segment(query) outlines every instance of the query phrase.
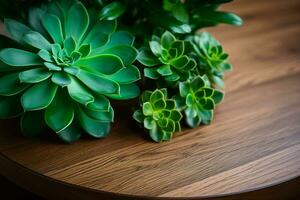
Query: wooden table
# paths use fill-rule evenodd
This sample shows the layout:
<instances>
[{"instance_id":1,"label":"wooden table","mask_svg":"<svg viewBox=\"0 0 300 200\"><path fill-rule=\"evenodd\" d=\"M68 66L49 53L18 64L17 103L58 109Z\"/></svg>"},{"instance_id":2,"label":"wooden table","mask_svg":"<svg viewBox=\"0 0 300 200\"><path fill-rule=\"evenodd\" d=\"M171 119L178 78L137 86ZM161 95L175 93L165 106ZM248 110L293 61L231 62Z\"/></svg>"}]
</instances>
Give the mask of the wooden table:
<instances>
[{"instance_id":1,"label":"wooden table","mask_svg":"<svg viewBox=\"0 0 300 200\"><path fill-rule=\"evenodd\" d=\"M108 138L97 140L86 138L72 145L63 144L49 134L37 139L26 139L21 136L16 120L1 121L0 150L0 173L29 190L49 198L78 199L143 199L166 198L196 199L232 195L224 198L232 199L240 197L247 199L258 197L265 199L274 199L279 196L290 197L300 196L300 66L300 1L295 0L275 1L266 0L256 1L235 1L223 7L241 15L245 21L245 26L238 28L223 26L210 30L224 44L226 52L230 53L234 71L226 76L227 90L225 101L217 109L213 124L180 133L170 142L157 144L145 139L144 133L129 118L130 109L125 106L118 108L118 118ZM264 196L266 191L275 196Z\"/></svg>"}]
</instances>

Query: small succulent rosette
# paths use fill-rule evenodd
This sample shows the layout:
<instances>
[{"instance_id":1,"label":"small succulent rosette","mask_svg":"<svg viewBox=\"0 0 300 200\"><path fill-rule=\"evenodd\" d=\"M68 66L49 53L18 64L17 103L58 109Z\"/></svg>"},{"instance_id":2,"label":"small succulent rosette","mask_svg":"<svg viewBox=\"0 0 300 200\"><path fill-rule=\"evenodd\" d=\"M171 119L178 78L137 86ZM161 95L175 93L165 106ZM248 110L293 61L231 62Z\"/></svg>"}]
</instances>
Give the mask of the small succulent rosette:
<instances>
[{"instance_id":1,"label":"small succulent rosette","mask_svg":"<svg viewBox=\"0 0 300 200\"><path fill-rule=\"evenodd\" d=\"M222 46L217 40L213 38L211 34L207 32L203 32L190 37L189 38L193 47L193 53L198 63L196 70L198 75L206 75L209 79L212 85L222 88L224 88L224 83L223 79L224 75L224 72L230 71L232 68L231 64L228 63L228 54L224 52Z\"/></svg>"},{"instance_id":2,"label":"small succulent rosette","mask_svg":"<svg viewBox=\"0 0 300 200\"><path fill-rule=\"evenodd\" d=\"M135 82L140 79L139 70L133 64L137 56L137 50L132 47L134 38L129 33L121 31L116 31L116 21L104 19L100 20L96 12L92 10L87 10L83 4L76 0L53 1L38 8L32 8L29 13L28 22L24 24L10 19L5 19L5 25L10 37L0 36L0 117L5 118L21 116L21 124L22 132L27 136L35 136L41 133L44 127L50 127L63 141L72 142L80 138L81 134L85 132L89 135L97 138L104 137L109 133L110 125L114 118L114 114L109 99L121 100L134 98L139 96L139 89ZM108 15L106 11L102 16Z\"/></svg>"},{"instance_id":3,"label":"small succulent rosette","mask_svg":"<svg viewBox=\"0 0 300 200\"><path fill-rule=\"evenodd\" d=\"M133 117L135 120L143 125L145 129L149 130L150 136L153 140L157 142L166 141L170 140L172 137L174 132L178 132L181 131L180 121L182 117L181 113L177 110L176 105L174 100L167 98L167 89L158 89L152 92L150 91L144 91L140 99L140 108L134 112Z\"/></svg>"},{"instance_id":4,"label":"small succulent rosette","mask_svg":"<svg viewBox=\"0 0 300 200\"><path fill-rule=\"evenodd\" d=\"M138 61L147 67L144 68L144 73L145 77L152 79L156 79L163 78L166 82L170 82L174 85L180 81L185 80L189 77L190 73L196 66L195 60L189 57L186 51L186 46L185 42L181 40L177 40L174 35L167 31L161 37L153 36L152 41L149 42L149 47L143 48L140 52L138 56Z\"/></svg>"},{"instance_id":5,"label":"small succulent rosette","mask_svg":"<svg viewBox=\"0 0 300 200\"><path fill-rule=\"evenodd\" d=\"M212 88L208 86L204 78L200 77L201 76L197 76L184 82L179 82L179 89L180 93L173 98L176 100L177 106L179 109L184 111L185 115L186 122L189 126L193 128L197 127L201 124L208 124L212 121L213 117L213 111L218 104L223 100L224 95L221 91Z\"/></svg>"}]
</instances>

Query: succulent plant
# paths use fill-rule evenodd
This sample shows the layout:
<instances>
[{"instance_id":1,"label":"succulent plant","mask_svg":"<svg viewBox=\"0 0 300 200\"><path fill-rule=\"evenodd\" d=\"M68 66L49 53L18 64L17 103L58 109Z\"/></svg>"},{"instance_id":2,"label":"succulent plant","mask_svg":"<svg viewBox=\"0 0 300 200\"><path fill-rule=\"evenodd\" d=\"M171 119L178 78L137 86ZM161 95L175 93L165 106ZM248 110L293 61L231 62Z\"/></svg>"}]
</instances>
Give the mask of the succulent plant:
<instances>
[{"instance_id":1,"label":"succulent plant","mask_svg":"<svg viewBox=\"0 0 300 200\"><path fill-rule=\"evenodd\" d=\"M152 92L150 91L146 91L141 95L140 102L140 108L134 112L133 117L137 122L142 123L145 128L149 130L150 136L154 141L159 142L171 139L174 132L178 132L181 130L180 121L182 117L181 113L177 109L174 100L167 98L167 89L158 89Z\"/></svg>"},{"instance_id":2,"label":"succulent plant","mask_svg":"<svg viewBox=\"0 0 300 200\"><path fill-rule=\"evenodd\" d=\"M208 124L212 121L213 115L213 111L218 104L223 100L224 94L220 91L207 86L205 79L199 76L197 76L184 82L179 82L179 90L180 94L174 97L177 103L177 107L184 111L187 124L191 127L194 128L198 126L202 123L204 124Z\"/></svg>"},{"instance_id":3,"label":"succulent plant","mask_svg":"<svg viewBox=\"0 0 300 200\"><path fill-rule=\"evenodd\" d=\"M38 135L46 125L50 127L62 139L67 142L72 142L80 138L83 132L97 138L107 136L114 117L114 113L108 98L120 100L134 98L139 95L139 88L135 83L140 77L139 70L133 64L137 55L137 50L132 47L134 38L129 33L116 30L116 21L103 19L114 19L115 17L108 17L116 13L107 11L101 14L99 19L95 11L86 9L81 2L74 0L59 0L46 4L39 8L30 9L28 25L9 19L5 19L5 26L12 39L1 35L0 68L0 118L14 117L21 115L21 127L24 135L31 136Z\"/></svg>"},{"instance_id":4,"label":"succulent plant","mask_svg":"<svg viewBox=\"0 0 300 200\"><path fill-rule=\"evenodd\" d=\"M198 58L198 65L196 69L199 75L207 75L211 83L219 87L224 88L224 84L223 80L224 72L231 70L232 66L228 62L228 54L224 52L222 47L220 43L216 40L207 32L202 33L198 34L189 38L190 40L197 58Z\"/></svg>"},{"instance_id":5,"label":"succulent plant","mask_svg":"<svg viewBox=\"0 0 300 200\"><path fill-rule=\"evenodd\" d=\"M147 67L143 69L145 77L152 79L156 79L163 78L165 81L175 83L186 80L190 75L190 71L194 69L196 65L195 60L186 55L185 50L185 42L181 40L177 40L174 35L167 31L159 38L154 36L152 41L149 42L150 49L148 48L143 48L140 52L138 56L138 61Z\"/></svg>"}]
</instances>

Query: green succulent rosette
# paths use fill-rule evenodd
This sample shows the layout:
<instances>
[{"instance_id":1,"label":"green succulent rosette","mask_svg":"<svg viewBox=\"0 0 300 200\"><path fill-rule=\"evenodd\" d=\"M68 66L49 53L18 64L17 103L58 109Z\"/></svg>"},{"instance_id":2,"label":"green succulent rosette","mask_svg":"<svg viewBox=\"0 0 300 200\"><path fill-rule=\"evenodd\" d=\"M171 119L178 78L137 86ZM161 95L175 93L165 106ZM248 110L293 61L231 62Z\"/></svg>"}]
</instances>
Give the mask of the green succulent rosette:
<instances>
[{"instance_id":1,"label":"green succulent rosette","mask_svg":"<svg viewBox=\"0 0 300 200\"><path fill-rule=\"evenodd\" d=\"M218 104L223 100L224 94L220 91L212 88L208 86L204 78L200 77L201 76L197 76L184 82L179 82L179 90L180 94L174 97L177 103L177 107L184 111L186 120L186 122L189 126L193 128L198 127L201 123L208 124L212 121L213 117L213 111Z\"/></svg>"},{"instance_id":2,"label":"green succulent rosette","mask_svg":"<svg viewBox=\"0 0 300 200\"><path fill-rule=\"evenodd\" d=\"M139 95L139 88L135 83L140 77L139 70L133 64L137 56L137 50L132 47L134 38L129 33L116 30L116 21L100 20L109 18L107 14L99 20L98 13L92 10L87 10L81 2L74 0L60 0L45 4L39 8L31 8L28 17L28 23L24 24L10 19L5 19L5 25L10 37L0 36L0 118L5 118L21 116L21 124L22 132L27 136L35 136L40 134L45 127L50 127L63 141L72 142L80 138L81 134L84 132L93 137L97 138L104 137L109 133L110 125L114 118L114 114L109 99L121 100L134 98Z\"/></svg>"},{"instance_id":3,"label":"green succulent rosette","mask_svg":"<svg viewBox=\"0 0 300 200\"><path fill-rule=\"evenodd\" d=\"M181 131L180 121L182 117L181 113L177 110L176 105L174 100L167 98L167 89L158 89L152 92L150 91L146 91L141 95L140 102L140 108L134 112L133 117L135 120L143 125L145 129L149 130L150 136L153 140L157 142L166 141L170 140L172 137L174 132L178 132Z\"/></svg>"},{"instance_id":4,"label":"green succulent rosette","mask_svg":"<svg viewBox=\"0 0 300 200\"><path fill-rule=\"evenodd\" d=\"M174 35L167 31L159 38L154 36L152 41L149 42L149 48L142 48L138 56L138 61L145 66L144 71L145 77L152 79L157 79L161 78L168 83L176 84L179 81L183 81L187 79L190 75L191 70L193 70L196 66L195 60L189 57L185 50L186 43L181 40L177 40Z\"/></svg>"},{"instance_id":5,"label":"green succulent rosette","mask_svg":"<svg viewBox=\"0 0 300 200\"><path fill-rule=\"evenodd\" d=\"M222 46L217 40L213 38L211 34L207 32L202 33L198 34L189 38L193 47L194 54L198 63L196 70L198 75L207 75L212 85L216 85L217 87L224 88L224 83L223 79L225 71L230 71L232 68L231 64L228 63L228 54L224 52Z\"/></svg>"}]
</instances>

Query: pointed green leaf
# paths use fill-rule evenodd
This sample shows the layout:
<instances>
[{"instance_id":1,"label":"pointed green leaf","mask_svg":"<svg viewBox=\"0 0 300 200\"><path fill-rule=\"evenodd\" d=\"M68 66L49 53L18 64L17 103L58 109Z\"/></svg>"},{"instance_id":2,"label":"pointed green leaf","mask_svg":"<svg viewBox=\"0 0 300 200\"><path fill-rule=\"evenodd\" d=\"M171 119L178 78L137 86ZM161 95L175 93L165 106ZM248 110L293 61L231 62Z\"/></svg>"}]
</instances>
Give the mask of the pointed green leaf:
<instances>
[{"instance_id":1,"label":"pointed green leaf","mask_svg":"<svg viewBox=\"0 0 300 200\"><path fill-rule=\"evenodd\" d=\"M204 107L203 108L207 110L211 110L215 108L215 104L213 100L211 98L207 98L206 100L206 104L202 106Z\"/></svg>"},{"instance_id":2,"label":"pointed green leaf","mask_svg":"<svg viewBox=\"0 0 300 200\"><path fill-rule=\"evenodd\" d=\"M68 12L65 28L66 38L71 37L75 37L73 38L77 40L75 41L80 41L88 27L89 23L89 17L87 12L85 8L82 3L78 2L72 6ZM73 25L77 24L76 25L76 26Z\"/></svg>"},{"instance_id":3,"label":"pointed green leaf","mask_svg":"<svg viewBox=\"0 0 300 200\"><path fill-rule=\"evenodd\" d=\"M40 65L42 64L41 60L38 55L35 54L30 52L18 49L10 48L5 49L1 50L0 55L0 59L5 63L9 65L16 66L27 66Z\"/></svg>"},{"instance_id":4,"label":"pointed green leaf","mask_svg":"<svg viewBox=\"0 0 300 200\"><path fill-rule=\"evenodd\" d=\"M84 69L88 71L105 74L108 75L112 74L123 68L124 66L122 62L119 57L112 55L100 55L92 57L87 57L79 60L79 61L74 64L77 66L79 66Z\"/></svg>"},{"instance_id":5,"label":"pointed green leaf","mask_svg":"<svg viewBox=\"0 0 300 200\"><path fill-rule=\"evenodd\" d=\"M77 79L73 78L71 78L71 82L67 87L69 94L74 100L84 105L88 105L90 103L94 102L94 98L93 96L84 85L80 83Z\"/></svg>"},{"instance_id":6,"label":"pointed green leaf","mask_svg":"<svg viewBox=\"0 0 300 200\"><path fill-rule=\"evenodd\" d=\"M150 66L148 67L154 66L162 63L153 55L153 54L150 50L146 48L142 48L139 52L137 59L139 62L146 66Z\"/></svg>"},{"instance_id":7,"label":"pointed green leaf","mask_svg":"<svg viewBox=\"0 0 300 200\"><path fill-rule=\"evenodd\" d=\"M182 116L180 112L176 110L172 110L170 116L171 119L175 122L177 122L181 120Z\"/></svg>"},{"instance_id":8,"label":"pointed green leaf","mask_svg":"<svg viewBox=\"0 0 300 200\"><path fill-rule=\"evenodd\" d=\"M0 78L0 95L9 96L15 95L23 91L27 88L29 87L29 85L25 83L21 83L19 79L19 73L17 72L18 73L13 73L5 75L1 77Z\"/></svg>"},{"instance_id":9,"label":"pointed green leaf","mask_svg":"<svg viewBox=\"0 0 300 200\"><path fill-rule=\"evenodd\" d=\"M205 97L211 97L213 95L214 89L210 88L204 88L205 93ZM195 89L197 87L195 84ZM198 86L198 88L199 88L199 87Z\"/></svg>"},{"instance_id":10,"label":"pointed green leaf","mask_svg":"<svg viewBox=\"0 0 300 200\"><path fill-rule=\"evenodd\" d=\"M38 69L33 69L25 71L19 73L19 78L21 82L28 83L37 83L45 80L49 78L52 74L50 71L44 68L36 68Z\"/></svg>"},{"instance_id":11,"label":"pointed green leaf","mask_svg":"<svg viewBox=\"0 0 300 200\"><path fill-rule=\"evenodd\" d=\"M153 54L157 56L158 57L160 57L162 53L162 48L160 44L158 42L154 41L150 41L149 44L151 50Z\"/></svg>"},{"instance_id":12,"label":"pointed green leaf","mask_svg":"<svg viewBox=\"0 0 300 200\"><path fill-rule=\"evenodd\" d=\"M85 113L90 117L96 120L103 122L113 122L114 120L114 111L111 106L110 108L109 106L109 110L107 111L99 111L91 110L86 108L82 108Z\"/></svg>"},{"instance_id":13,"label":"pointed green leaf","mask_svg":"<svg viewBox=\"0 0 300 200\"><path fill-rule=\"evenodd\" d=\"M71 75L76 76L77 76L78 72L79 74L79 69L77 67L71 66L69 67L64 67L63 70Z\"/></svg>"},{"instance_id":14,"label":"pointed green leaf","mask_svg":"<svg viewBox=\"0 0 300 200\"><path fill-rule=\"evenodd\" d=\"M152 118L153 117L147 117L145 118L143 124L144 122L144 127L147 129L151 129L149 130L154 129L155 129L156 125L157 126L155 122Z\"/></svg>"},{"instance_id":15,"label":"pointed green leaf","mask_svg":"<svg viewBox=\"0 0 300 200\"><path fill-rule=\"evenodd\" d=\"M168 110L172 110L176 108L175 101L173 100L166 100L166 105L165 109Z\"/></svg>"},{"instance_id":16,"label":"pointed green leaf","mask_svg":"<svg viewBox=\"0 0 300 200\"><path fill-rule=\"evenodd\" d=\"M161 142L163 139L164 134L160 128L159 130L157 126L154 127L154 128L150 130L150 137L156 142Z\"/></svg>"},{"instance_id":17,"label":"pointed green leaf","mask_svg":"<svg viewBox=\"0 0 300 200\"><path fill-rule=\"evenodd\" d=\"M144 76L148 78L154 79L158 79L160 76L156 69L154 68L155 69L149 68L144 68Z\"/></svg>"},{"instance_id":18,"label":"pointed green leaf","mask_svg":"<svg viewBox=\"0 0 300 200\"><path fill-rule=\"evenodd\" d=\"M109 20L113 20L117 18L123 14L125 12L126 8L121 2L113 2L107 5L101 10L99 15L100 19L101 20L105 19Z\"/></svg>"},{"instance_id":19,"label":"pointed green leaf","mask_svg":"<svg viewBox=\"0 0 300 200\"><path fill-rule=\"evenodd\" d=\"M77 124L73 122L73 123L69 125L69 126L58 133L57 133L60 139L61 139L65 142L70 143L72 143L78 140L81 136L82 130L78 126Z\"/></svg>"},{"instance_id":20,"label":"pointed green leaf","mask_svg":"<svg viewBox=\"0 0 300 200\"><path fill-rule=\"evenodd\" d=\"M132 116L138 123L142 123L144 119L144 116L141 110L136 110L133 114L133 116Z\"/></svg>"},{"instance_id":21,"label":"pointed green leaf","mask_svg":"<svg viewBox=\"0 0 300 200\"><path fill-rule=\"evenodd\" d=\"M107 76L108 78L121 84L127 84L135 82L141 78L140 75L139 69L136 67L132 65L127 67L126 67L111 75Z\"/></svg>"},{"instance_id":22,"label":"pointed green leaf","mask_svg":"<svg viewBox=\"0 0 300 200\"><path fill-rule=\"evenodd\" d=\"M124 100L133 99L139 96L140 95L140 91L139 87L135 84L128 84L122 85L121 83L120 88L120 93L118 94L107 94L108 97L112 99L119 100Z\"/></svg>"},{"instance_id":23,"label":"pointed green leaf","mask_svg":"<svg viewBox=\"0 0 300 200\"><path fill-rule=\"evenodd\" d=\"M168 50L168 53L171 58L175 58L179 56L178 55L177 49L173 48L172 48Z\"/></svg>"},{"instance_id":24,"label":"pointed green leaf","mask_svg":"<svg viewBox=\"0 0 300 200\"><path fill-rule=\"evenodd\" d=\"M211 121L213 120L213 110L205 110L201 109L203 110L199 110L198 114L202 120L203 125L204 124L208 124L212 122Z\"/></svg>"},{"instance_id":25,"label":"pointed green leaf","mask_svg":"<svg viewBox=\"0 0 300 200\"><path fill-rule=\"evenodd\" d=\"M218 11L204 10L204 9L200 11L202 12L197 12L197 19L195 19L195 23L201 26L203 24L211 23L214 24L223 23L240 26L241 24L242 26L243 22L241 18L236 15L232 13Z\"/></svg>"},{"instance_id":26,"label":"pointed green leaf","mask_svg":"<svg viewBox=\"0 0 300 200\"><path fill-rule=\"evenodd\" d=\"M62 68L52 63L46 62L44 62L44 64L51 72L51 70L54 71L61 71L62 69Z\"/></svg>"},{"instance_id":27,"label":"pointed green leaf","mask_svg":"<svg viewBox=\"0 0 300 200\"><path fill-rule=\"evenodd\" d=\"M180 40L176 41L173 43L172 43L171 47L177 50L177 57L181 56L183 55L185 50L185 46L184 41L178 41Z\"/></svg>"},{"instance_id":28,"label":"pointed green leaf","mask_svg":"<svg viewBox=\"0 0 300 200\"><path fill-rule=\"evenodd\" d=\"M98 138L106 137L108 134L110 130L110 123L106 122L103 122L93 119L86 114L79 108L78 111L79 120L82 127L89 135L93 137Z\"/></svg>"},{"instance_id":29,"label":"pointed green leaf","mask_svg":"<svg viewBox=\"0 0 300 200\"><path fill-rule=\"evenodd\" d=\"M23 108L27 111L40 110L45 108L49 106L49 105L52 101L56 93L57 87L56 85L52 83L48 80L44 81L36 84L29 89L25 91L25 92L22 96L21 101Z\"/></svg>"},{"instance_id":30,"label":"pointed green leaf","mask_svg":"<svg viewBox=\"0 0 300 200\"><path fill-rule=\"evenodd\" d=\"M171 65L178 69L182 69L188 64L189 60L190 59L186 56L181 56L183 57L180 57L171 61Z\"/></svg>"},{"instance_id":31,"label":"pointed green leaf","mask_svg":"<svg viewBox=\"0 0 300 200\"><path fill-rule=\"evenodd\" d=\"M108 99L105 96L101 95L95 95L95 97L94 101L87 104L87 108L91 110L98 111L108 111L110 107L110 103Z\"/></svg>"},{"instance_id":32,"label":"pointed green leaf","mask_svg":"<svg viewBox=\"0 0 300 200\"><path fill-rule=\"evenodd\" d=\"M193 91L196 91L205 86L205 81L199 76L195 78L191 83L191 87Z\"/></svg>"},{"instance_id":33,"label":"pointed green leaf","mask_svg":"<svg viewBox=\"0 0 300 200\"><path fill-rule=\"evenodd\" d=\"M217 106L224 98L224 93L218 90L214 90L212 97L214 101L214 102Z\"/></svg>"},{"instance_id":34,"label":"pointed green leaf","mask_svg":"<svg viewBox=\"0 0 300 200\"><path fill-rule=\"evenodd\" d=\"M81 53L82 57L85 57L89 55L91 51L91 45L85 44L87 45L82 45L79 49L78 51Z\"/></svg>"},{"instance_id":35,"label":"pointed green leaf","mask_svg":"<svg viewBox=\"0 0 300 200\"><path fill-rule=\"evenodd\" d=\"M164 65L160 67L157 69L157 72L163 76L166 76L174 74L173 73L171 69L170 65Z\"/></svg>"},{"instance_id":36,"label":"pointed green leaf","mask_svg":"<svg viewBox=\"0 0 300 200\"><path fill-rule=\"evenodd\" d=\"M171 74L173 75L165 76L165 80L171 82L178 81L181 77L176 73ZM173 82L172 84L174 84Z\"/></svg>"},{"instance_id":37,"label":"pointed green leaf","mask_svg":"<svg viewBox=\"0 0 300 200\"><path fill-rule=\"evenodd\" d=\"M52 55L47 51L43 49L41 49L38 53L38 55L45 61L50 62L54 61L52 59Z\"/></svg>"},{"instance_id":38,"label":"pointed green leaf","mask_svg":"<svg viewBox=\"0 0 300 200\"><path fill-rule=\"evenodd\" d=\"M157 100L157 101L153 103L153 106L154 110L160 110L165 108L166 107L166 103L165 100L161 99Z\"/></svg>"},{"instance_id":39,"label":"pointed green leaf","mask_svg":"<svg viewBox=\"0 0 300 200\"><path fill-rule=\"evenodd\" d=\"M183 25L178 25L172 26L170 27L172 31L176 33L183 34L190 33L192 30L190 25L186 24L181 24Z\"/></svg>"},{"instance_id":40,"label":"pointed green leaf","mask_svg":"<svg viewBox=\"0 0 300 200\"><path fill-rule=\"evenodd\" d=\"M105 78L98 76L93 73L88 72L81 70L80 70L77 76L78 79L82 81L85 85L95 92L99 94L119 94L120 90L120 86L115 82Z\"/></svg>"},{"instance_id":41,"label":"pointed green leaf","mask_svg":"<svg viewBox=\"0 0 300 200\"><path fill-rule=\"evenodd\" d=\"M197 116L195 117L188 117L187 116L186 121L189 127L190 126L191 128L195 128L199 126L201 122L201 118Z\"/></svg>"},{"instance_id":42,"label":"pointed green leaf","mask_svg":"<svg viewBox=\"0 0 300 200\"><path fill-rule=\"evenodd\" d=\"M126 66L131 65L135 60L137 56L137 50L132 47L133 46L125 45L118 45L120 46L115 46L111 48L107 49L100 53L105 54L111 54L119 57L122 61L125 67Z\"/></svg>"},{"instance_id":43,"label":"pointed green leaf","mask_svg":"<svg viewBox=\"0 0 300 200\"><path fill-rule=\"evenodd\" d=\"M120 45L127 45L131 46L132 45L134 41L134 37L129 33L124 31L118 31L116 32L115 32L111 35L109 43L108 42L107 47L110 47Z\"/></svg>"},{"instance_id":44,"label":"pointed green leaf","mask_svg":"<svg viewBox=\"0 0 300 200\"><path fill-rule=\"evenodd\" d=\"M61 23L58 17L54 15L50 14L45 14L42 18L42 22L44 27L50 35L54 42L57 43L62 44L63 42L63 32Z\"/></svg>"},{"instance_id":45,"label":"pointed green leaf","mask_svg":"<svg viewBox=\"0 0 300 200\"><path fill-rule=\"evenodd\" d=\"M70 83L71 85L71 80L70 76L66 73L62 72L54 72L51 79L52 81L53 82L58 85L64 87L69 85Z\"/></svg>"},{"instance_id":46,"label":"pointed green leaf","mask_svg":"<svg viewBox=\"0 0 300 200\"><path fill-rule=\"evenodd\" d=\"M143 105L143 114L146 116L152 116L153 114L153 110L152 106L150 102L145 102Z\"/></svg>"},{"instance_id":47,"label":"pointed green leaf","mask_svg":"<svg viewBox=\"0 0 300 200\"><path fill-rule=\"evenodd\" d=\"M150 99L151 104L153 104L157 101L161 99L165 99L166 98L163 93L162 91L161 93L161 91L157 89L158 90L156 90L151 94Z\"/></svg>"},{"instance_id":48,"label":"pointed green leaf","mask_svg":"<svg viewBox=\"0 0 300 200\"><path fill-rule=\"evenodd\" d=\"M27 33L29 31L31 31L31 29L23 24L17 21L10 19L5 19L4 22L6 29L9 33L13 39L21 43L23 43L23 35Z\"/></svg>"},{"instance_id":49,"label":"pointed green leaf","mask_svg":"<svg viewBox=\"0 0 300 200\"><path fill-rule=\"evenodd\" d=\"M51 45L48 40L43 37L40 33L33 31L29 31L26 35L25 33L23 40L28 44L36 48L41 49L47 50L51 50Z\"/></svg>"},{"instance_id":50,"label":"pointed green leaf","mask_svg":"<svg viewBox=\"0 0 300 200\"><path fill-rule=\"evenodd\" d=\"M175 124L172 120L168 120L167 126L164 128L163 127L164 131L169 132L175 132Z\"/></svg>"},{"instance_id":51,"label":"pointed green leaf","mask_svg":"<svg viewBox=\"0 0 300 200\"><path fill-rule=\"evenodd\" d=\"M93 50L94 49L95 49L104 45L108 42L109 38L109 35L115 30L116 26L116 22L114 21L109 21L103 20L105 21L98 21L90 31L86 37L83 43L86 44L90 44Z\"/></svg>"},{"instance_id":52,"label":"pointed green leaf","mask_svg":"<svg viewBox=\"0 0 300 200\"><path fill-rule=\"evenodd\" d=\"M192 107L186 107L188 108L184 110L185 112L186 117L189 118L195 118L197 115L197 111Z\"/></svg>"},{"instance_id":53,"label":"pointed green leaf","mask_svg":"<svg viewBox=\"0 0 300 200\"><path fill-rule=\"evenodd\" d=\"M163 48L168 49L171 47L172 43L176 41L176 40L175 36L168 31L164 32L164 33L161 38L161 44Z\"/></svg>"},{"instance_id":54,"label":"pointed green leaf","mask_svg":"<svg viewBox=\"0 0 300 200\"><path fill-rule=\"evenodd\" d=\"M189 16L187 11L184 6L184 5L185 4L179 3L177 4L173 7L172 12L173 16L178 20L184 23L188 23L189 21Z\"/></svg>"},{"instance_id":55,"label":"pointed green leaf","mask_svg":"<svg viewBox=\"0 0 300 200\"><path fill-rule=\"evenodd\" d=\"M76 43L73 37L68 37L64 42L64 48L67 52L70 56L72 53L76 48Z\"/></svg>"},{"instance_id":56,"label":"pointed green leaf","mask_svg":"<svg viewBox=\"0 0 300 200\"><path fill-rule=\"evenodd\" d=\"M59 132L63 130L69 126L72 122L74 118L74 110L72 104L69 100L70 100L68 96L66 95L64 91L59 90L51 103L47 108L45 112L45 121L48 126L55 132Z\"/></svg>"},{"instance_id":57,"label":"pointed green leaf","mask_svg":"<svg viewBox=\"0 0 300 200\"><path fill-rule=\"evenodd\" d=\"M223 79L218 76L213 76L212 79L213 79L213 83L217 85L218 87L223 88L225 87L225 84Z\"/></svg>"},{"instance_id":58,"label":"pointed green leaf","mask_svg":"<svg viewBox=\"0 0 300 200\"><path fill-rule=\"evenodd\" d=\"M180 96L182 97L186 97L190 92L190 87L188 83L184 82L180 82L179 85ZM200 87L199 85L198 87Z\"/></svg>"}]
</instances>

